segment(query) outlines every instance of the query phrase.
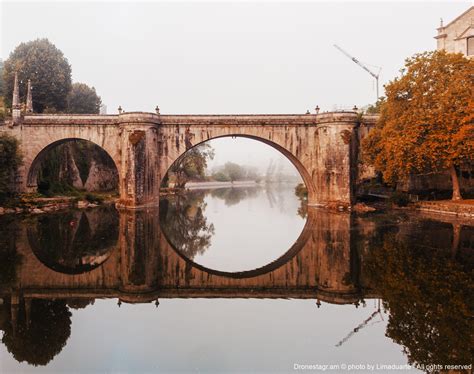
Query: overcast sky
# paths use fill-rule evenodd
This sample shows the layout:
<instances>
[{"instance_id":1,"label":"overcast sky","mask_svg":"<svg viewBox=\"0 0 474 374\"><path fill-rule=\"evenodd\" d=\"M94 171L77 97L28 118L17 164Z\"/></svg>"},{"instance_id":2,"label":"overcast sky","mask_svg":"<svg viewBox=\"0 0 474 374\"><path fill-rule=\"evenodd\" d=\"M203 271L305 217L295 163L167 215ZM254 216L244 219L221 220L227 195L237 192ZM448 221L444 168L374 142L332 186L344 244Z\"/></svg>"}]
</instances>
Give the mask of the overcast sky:
<instances>
[{"instance_id":1,"label":"overcast sky","mask_svg":"<svg viewBox=\"0 0 474 374\"><path fill-rule=\"evenodd\" d=\"M207 3L189 2L1 2L1 57L5 60L19 42L46 37L64 52L72 66L74 80L94 85L112 114L120 104L128 111L153 111L158 104L163 113L303 113L317 104L324 110L330 110L337 106L361 106L374 101L376 97L372 77L332 46L335 42L362 61L382 67L381 80L385 82L396 76L406 57L418 52L435 48L435 37L440 17L447 23L468 8L473 2L451 2L285 2L211 2Z\"/></svg>"},{"instance_id":2,"label":"overcast sky","mask_svg":"<svg viewBox=\"0 0 474 374\"><path fill-rule=\"evenodd\" d=\"M153 111L158 104L162 113L184 114L195 113L302 113L319 105L323 111L365 105L376 100L374 80L370 75L332 46L336 43L363 62L382 68L381 84L397 75L406 57L414 53L437 48L434 37L441 18L447 23L467 9L473 2L452 0L444 2L238 2L32 2L1 2L1 58L5 59L20 42L46 37L63 51L72 66L73 80L94 86L112 114L120 104L126 111Z\"/></svg>"}]
</instances>

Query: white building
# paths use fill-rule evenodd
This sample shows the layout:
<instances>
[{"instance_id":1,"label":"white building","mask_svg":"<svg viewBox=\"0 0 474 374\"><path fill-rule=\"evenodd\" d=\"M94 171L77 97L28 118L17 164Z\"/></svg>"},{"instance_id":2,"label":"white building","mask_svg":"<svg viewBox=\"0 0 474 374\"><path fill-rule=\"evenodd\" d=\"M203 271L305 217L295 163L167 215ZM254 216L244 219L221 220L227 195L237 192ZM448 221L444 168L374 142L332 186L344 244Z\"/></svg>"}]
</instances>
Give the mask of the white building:
<instances>
[{"instance_id":1,"label":"white building","mask_svg":"<svg viewBox=\"0 0 474 374\"><path fill-rule=\"evenodd\" d=\"M461 53L470 58L474 58L474 6L472 6L463 13L446 25L444 27L442 20L439 28L438 29L438 35L434 37L437 41L437 49L439 50L443 49L451 53Z\"/></svg>"}]
</instances>

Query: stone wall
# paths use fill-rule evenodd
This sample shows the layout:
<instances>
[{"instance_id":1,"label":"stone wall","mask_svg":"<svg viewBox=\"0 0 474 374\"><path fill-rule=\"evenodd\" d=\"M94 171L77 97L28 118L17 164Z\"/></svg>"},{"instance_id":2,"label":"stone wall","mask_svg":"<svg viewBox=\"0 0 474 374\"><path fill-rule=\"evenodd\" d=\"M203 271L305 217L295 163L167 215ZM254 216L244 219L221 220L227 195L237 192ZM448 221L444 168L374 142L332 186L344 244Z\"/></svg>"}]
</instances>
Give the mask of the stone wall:
<instances>
[{"instance_id":1,"label":"stone wall","mask_svg":"<svg viewBox=\"0 0 474 374\"><path fill-rule=\"evenodd\" d=\"M437 49L439 50L443 49L451 53L461 53L465 55L468 55L467 45L469 37L474 37L474 6L471 6L468 10L446 25L438 28L438 34L435 38L437 41ZM474 48L470 50L471 58L474 56Z\"/></svg>"}]
</instances>

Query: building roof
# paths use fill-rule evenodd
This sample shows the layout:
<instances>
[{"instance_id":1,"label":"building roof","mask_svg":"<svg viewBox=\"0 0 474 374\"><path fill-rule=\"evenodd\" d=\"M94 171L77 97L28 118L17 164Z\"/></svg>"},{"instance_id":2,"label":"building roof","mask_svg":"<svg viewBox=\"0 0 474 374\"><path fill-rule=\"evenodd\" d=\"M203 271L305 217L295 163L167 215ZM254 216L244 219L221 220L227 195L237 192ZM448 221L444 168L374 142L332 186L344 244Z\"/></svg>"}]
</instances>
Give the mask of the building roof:
<instances>
[{"instance_id":1,"label":"building roof","mask_svg":"<svg viewBox=\"0 0 474 374\"><path fill-rule=\"evenodd\" d=\"M472 6L469 8L464 12L457 17L446 25L439 27L438 30L443 29L448 27L457 21L468 13L472 10L474 10L474 6Z\"/></svg>"}]
</instances>

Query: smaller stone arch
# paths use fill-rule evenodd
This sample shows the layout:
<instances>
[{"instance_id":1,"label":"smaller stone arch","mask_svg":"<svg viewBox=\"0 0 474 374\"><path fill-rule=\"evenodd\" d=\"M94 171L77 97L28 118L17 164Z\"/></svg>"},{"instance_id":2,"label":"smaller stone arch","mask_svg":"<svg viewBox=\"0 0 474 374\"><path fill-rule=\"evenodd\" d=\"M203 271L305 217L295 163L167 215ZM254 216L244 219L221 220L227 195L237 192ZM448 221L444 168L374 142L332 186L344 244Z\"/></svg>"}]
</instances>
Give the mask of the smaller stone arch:
<instances>
[{"instance_id":1,"label":"smaller stone arch","mask_svg":"<svg viewBox=\"0 0 474 374\"><path fill-rule=\"evenodd\" d=\"M60 145L73 141L84 141L92 144L96 146L103 151L112 162L119 175L120 168L119 170L120 165L104 147L96 142L89 139L78 137L69 137L54 141L50 143L44 147L34 156L33 160L29 165L25 165L27 169L26 172L26 187L28 191L33 192L37 190L37 179L39 170L42 162L46 157L51 150ZM119 184L116 185L119 187Z\"/></svg>"}]
</instances>

